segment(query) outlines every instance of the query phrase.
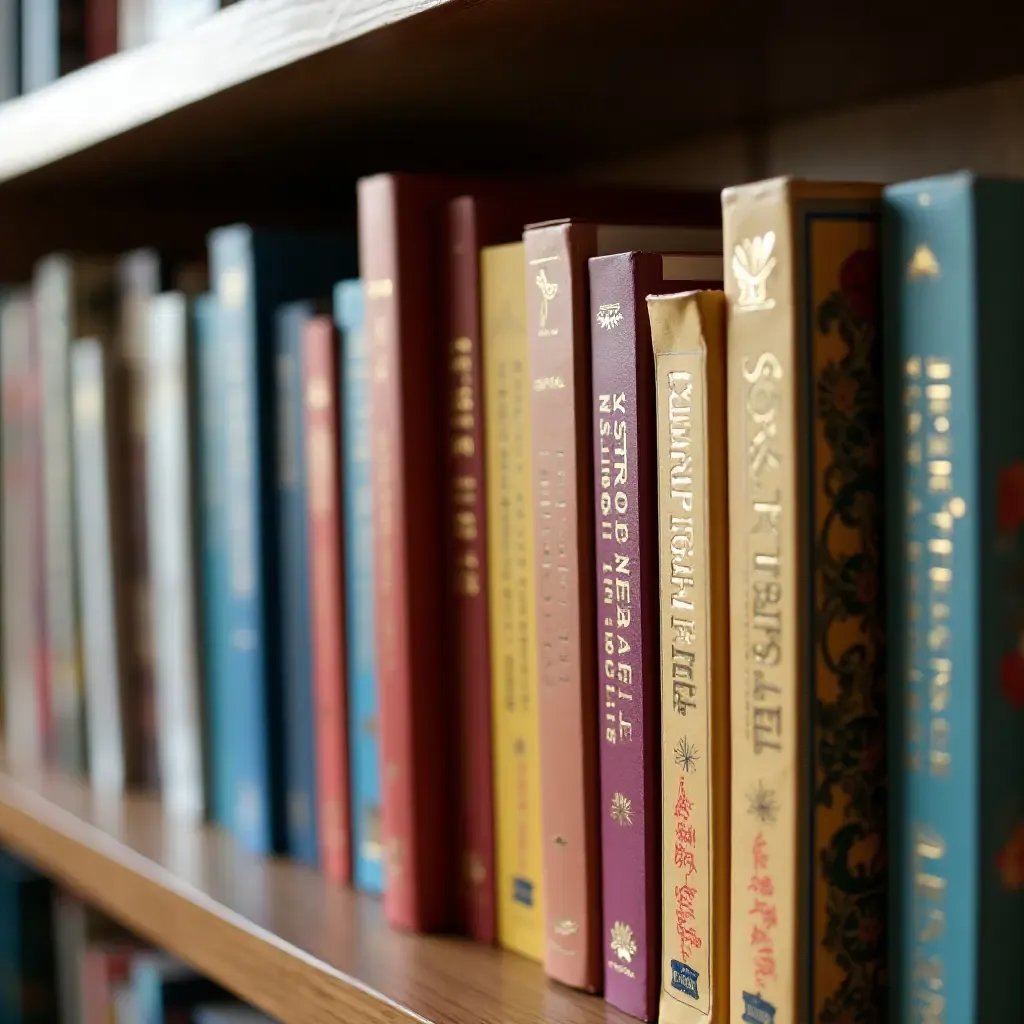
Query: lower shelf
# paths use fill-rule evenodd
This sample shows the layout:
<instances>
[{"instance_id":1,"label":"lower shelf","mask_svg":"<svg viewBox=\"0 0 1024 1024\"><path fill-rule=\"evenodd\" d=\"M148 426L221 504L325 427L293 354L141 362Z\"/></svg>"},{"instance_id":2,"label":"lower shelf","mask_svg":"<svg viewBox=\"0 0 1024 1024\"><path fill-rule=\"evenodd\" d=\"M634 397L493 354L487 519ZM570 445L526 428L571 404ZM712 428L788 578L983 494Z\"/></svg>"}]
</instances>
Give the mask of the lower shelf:
<instances>
[{"instance_id":1,"label":"lower shelf","mask_svg":"<svg viewBox=\"0 0 1024 1024\"><path fill-rule=\"evenodd\" d=\"M243 852L215 828L167 820L156 800L141 795L103 800L85 784L44 770L14 769L0 760L0 843L34 863L43 872L158 947L175 954L246 1001L283 1022L434 1022L438 1024L541 1024L627 1024L632 1020L599 1000L547 982L541 967L517 956L458 939L407 935L388 927L378 900L327 884L315 871L283 861L259 859Z\"/></svg>"}]
</instances>

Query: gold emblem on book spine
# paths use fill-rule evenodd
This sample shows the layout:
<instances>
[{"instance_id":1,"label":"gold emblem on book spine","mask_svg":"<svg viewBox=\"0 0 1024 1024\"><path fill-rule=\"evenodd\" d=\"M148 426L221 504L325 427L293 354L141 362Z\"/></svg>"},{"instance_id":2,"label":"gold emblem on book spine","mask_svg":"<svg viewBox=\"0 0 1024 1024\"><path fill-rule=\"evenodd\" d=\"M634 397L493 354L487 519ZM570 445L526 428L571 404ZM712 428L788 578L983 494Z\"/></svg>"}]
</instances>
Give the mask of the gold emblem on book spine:
<instances>
[{"instance_id":1,"label":"gold emblem on book spine","mask_svg":"<svg viewBox=\"0 0 1024 1024\"><path fill-rule=\"evenodd\" d=\"M768 280L777 262L773 254L776 238L774 231L768 231L762 236L746 239L734 247L732 268L739 290L736 304L738 313L773 309L776 301L767 297Z\"/></svg>"},{"instance_id":2,"label":"gold emblem on book spine","mask_svg":"<svg viewBox=\"0 0 1024 1024\"><path fill-rule=\"evenodd\" d=\"M546 328L549 311L549 304L556 297L559 287L558 283L549 281L545 269L541 268L538 272L535 281L540 291L542 299L540 309L540 329Z\"/></svg>"},{"instance_id":3,"label":"gold emblem on book spine","mask_svg":"<svg viewBox=\"0 0 1024 1024\"><path fill-rule=\"evenodd\" d=\"M565 937L573 935L577 933L579 929L578 923L570 919L563 919L556 922L553 927L554 934L561 937Z\"/></svg>"},{"instance_id":4,"label":"gold emblem on book spine","mask_svg":"<svg viewBox=\"0 0 1024 1024\"><path fill-rule=\"evenodd\" d=\"M600 305L596 318L598 324L602 329L610 330L621 323L623 319L620 303L609 303Z\"/></svg>"},{"instance_id":5,"label":"gold emblem on book spine","mask_svg":"<svg viewBox=\"0 0 1024 1024\"><path fill-rule=\"evenodd\" d=\"M908 275L912 280L924 277L936 277L940 275L941 269L939 262L933 251L927 245L922 243L916 247L908 267Z\"/></svg>"},{"instance_id":6,"label":"gold emblem on book spine","mask_svg":"<svg viewBox=\"0 0 1024 1024\"><path fill-rule=\"evenodd\" d=\"M638 948L633 936L632 928L627 924L616 921L611 929L611 939L610 946L613 953L622 961L630 963Z\"/></svg>"},{"instance_id":7,"label":"gold emblem on book spine","mask_svg":"<svg viewBox=\"0 0 1024 1024\"><path fill-rule=\"evenodd\" d=\"M613 797L611 804L611 815L612 819L622 826L632 825L633 821L632 803L630 799L620 792L616 792Z\"/></svg>"}]
</instances>

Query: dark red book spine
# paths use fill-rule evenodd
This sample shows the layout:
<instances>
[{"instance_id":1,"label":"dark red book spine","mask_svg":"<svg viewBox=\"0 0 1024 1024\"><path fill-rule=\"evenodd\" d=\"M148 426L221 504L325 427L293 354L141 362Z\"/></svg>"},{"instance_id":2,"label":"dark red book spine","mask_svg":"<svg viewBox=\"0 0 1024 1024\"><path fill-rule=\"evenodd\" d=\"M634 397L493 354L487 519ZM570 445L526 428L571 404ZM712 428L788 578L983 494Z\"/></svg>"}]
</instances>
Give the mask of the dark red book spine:
<instances>
[{"instance_id":1,"label":"dark red book spine","mask_svg":"<svg viewBox=\"0 0 1024 1024\"><path fill-rule=\"evenodd\" d=\"M86 58L89 63L100 60L117 52L118 46L118 23L119 19L118 0L86 0Z\"/></svg>"},{"instance_id":2,"label":"dark red book spine","mask_svg":"<svg viewBox=\"0 0 1024 1024\"><path fill-rule=\"evenodd\" d=\"M461 816L458 835L460 847L459 910L464 931L479 942L494 943L497 932L490 656L484 466L483 383L480 338L479 242L474 203L454 200L448 206L449 305L448 349L446 356L448 399L447 439L448 453L450 581L452 585L453 673L458 693L461 762L459 775Z\"/></svg>"},{"instance_id":3,"label":"dark red book spine","mask_svg":"<svg viewBox=\"0 0 1024 1024\"><path fill-rule=\"evenodd\" d=\"M339 386L336 333L330 316L312 317L304 327L303 354L309 530L309 570L317 783L317 798L321 869L331 882L348 883L352 872L348 762L343 549L340 497L340 445Z\"/></svg>"}]
</instances>

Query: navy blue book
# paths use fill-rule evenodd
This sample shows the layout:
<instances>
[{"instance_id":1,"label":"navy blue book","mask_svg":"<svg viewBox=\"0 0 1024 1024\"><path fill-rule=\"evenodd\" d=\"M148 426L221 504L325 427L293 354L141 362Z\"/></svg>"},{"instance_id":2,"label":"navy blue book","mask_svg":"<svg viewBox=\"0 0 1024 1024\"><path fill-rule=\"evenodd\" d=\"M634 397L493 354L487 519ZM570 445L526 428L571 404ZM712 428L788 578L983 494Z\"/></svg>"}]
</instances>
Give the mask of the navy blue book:
<instances>
[{"instance_id":1,"label":"navy blue book","mask_svg":"<svg viewBox=\"0 0 1024 1024\"><path fill-rule=\"evenodd\" d=\"M228 638L225 677L230 687L230 704L236 743L223 756L230 759L233 796L228 826L242 845L256 853L287 852L285 777L285 690L278 600L281 582L276 476L277 412L274 330L278 306L311 295L329 294L334 281L353 273L357 258L353 239L261 230L239 225L215 230L209 238L211 273L218 302L219 343L222 348L225 428L223 515L228 557L225 626Z\"/></svg>"},{"instance_id":2,"label":"navy blue book","mask_svg":"<svg viewBox=\"0 0 1024 1024\"><path fill-rule=\"evenodd\" d=\"M276 369L278 412L277 465L277 496L279 515L278 549L281 572L277 600L280 618L285 697L284 720L287 852L294 859L313 866L318 862L318 841L316 817L316 755L313 727L312 639L310 610L309 531L305 437L302 336L305 322L318 311L314 301L299 301L281 306L277 312L276 335Z\"/></svg>"},{"instance_id":3,"label":"navy blue book","mask_svg":"<svg viewBox=\"0 0 1024 1024\"><path fill-rule=\"evenodd\" d=\"M966 173L905 183L885 189L883 229L887 315L890 547L898 556L891 559L891 730L894 740L890 842L894 900L891 947L895 950L892 1021L1024 1021L1024 593L1024 305L1020 300L1024 271L1024 182L985 179Z\"/></svg>"}]
</instances>

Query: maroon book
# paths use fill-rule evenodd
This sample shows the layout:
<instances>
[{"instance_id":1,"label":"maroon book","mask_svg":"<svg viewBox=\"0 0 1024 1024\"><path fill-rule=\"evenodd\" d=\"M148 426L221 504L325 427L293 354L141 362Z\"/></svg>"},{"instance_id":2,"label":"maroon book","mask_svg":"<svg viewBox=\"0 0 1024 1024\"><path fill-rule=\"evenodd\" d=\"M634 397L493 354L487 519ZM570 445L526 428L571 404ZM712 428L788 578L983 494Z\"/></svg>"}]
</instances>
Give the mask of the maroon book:
<instances>
[{"instance_id":1,"label":"maroon book","mask_svg":"<svg viewBox=\"0 0 1024 1024\"><path fill-rule=\"evenodd\" d=\"M86 59L89 63L100 60L117 52L118 46L119 0L86 0Z\"/></svg>"},{"instance_id":2,"label":"maroon book","mask_svg":"<svg viewBox=\"0 0 1024 1024\"><path fill-rule=\"evenodd\" d=\"M721 257L629 252L592 258L589 262L593 413L597 656L599 685L603 935L609 943L604 960L605 996L609 1003L644 1021L657 1017L661 978L661 859L659 619L654 363L646 296L721 285Z\"/></svg>"}]
</instances>

